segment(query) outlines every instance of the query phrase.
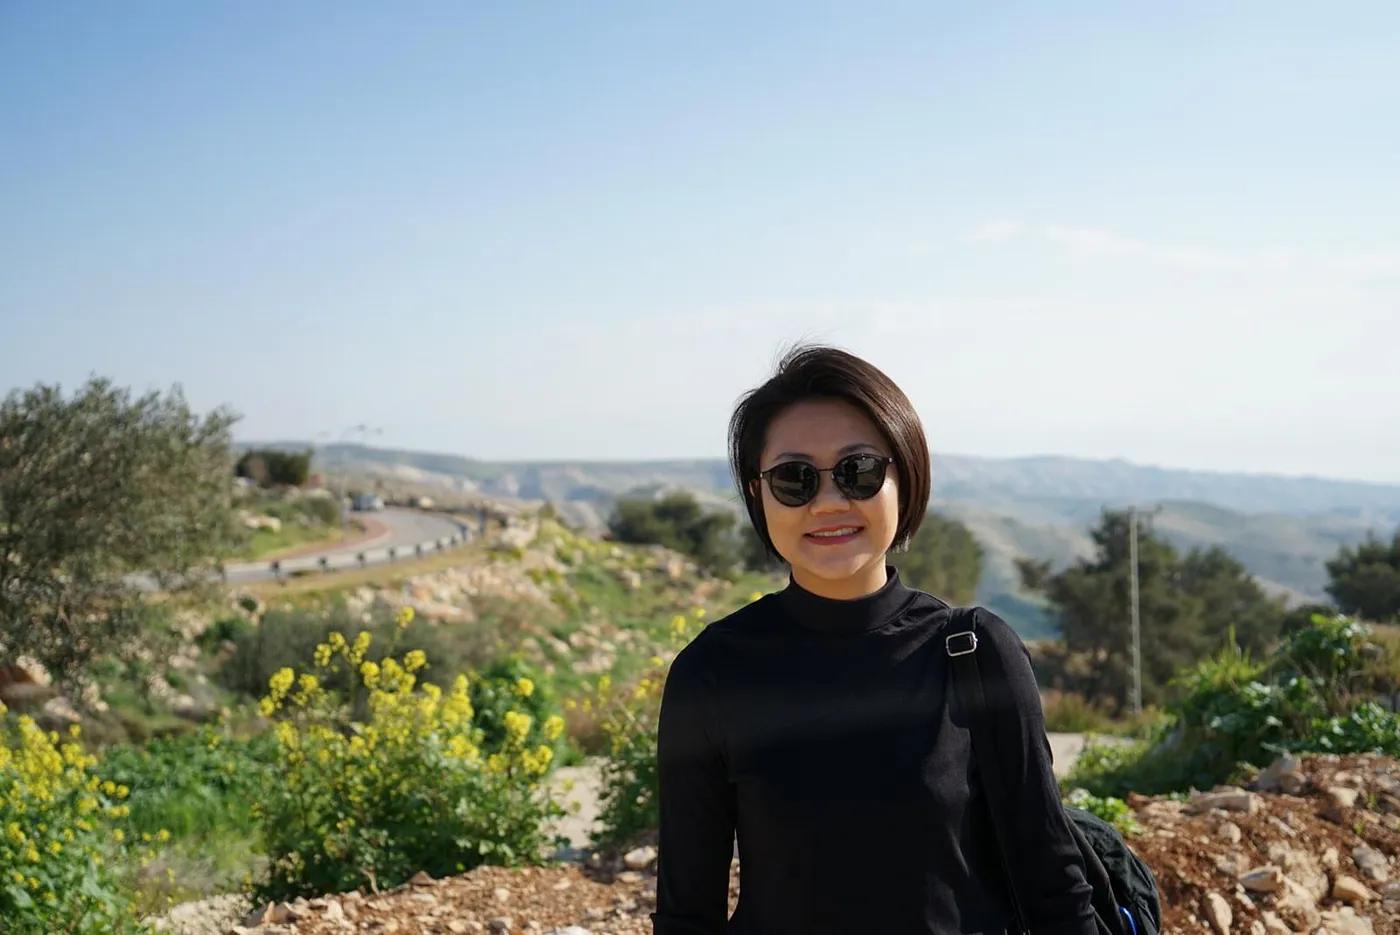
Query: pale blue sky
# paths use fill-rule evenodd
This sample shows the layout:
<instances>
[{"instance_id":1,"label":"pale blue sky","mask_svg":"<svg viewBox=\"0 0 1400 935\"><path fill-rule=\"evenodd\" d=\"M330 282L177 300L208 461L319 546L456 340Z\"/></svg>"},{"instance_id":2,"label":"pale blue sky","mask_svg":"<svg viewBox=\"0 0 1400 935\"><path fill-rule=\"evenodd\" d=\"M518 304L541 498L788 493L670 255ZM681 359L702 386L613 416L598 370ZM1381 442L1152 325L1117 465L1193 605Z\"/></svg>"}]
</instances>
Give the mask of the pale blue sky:
<instances>
[{"instance_id":1,"label":"pale blue sky","mask_svg":"<svg viewBox=\"0 0 1400 935\"><path fill-rule=\"evenodd\" d=\"M1182 466L1400 480L1400 3L522 3L216 2L0 3L0 391L42 380L74 386L95 371L140 389L180 382L197 406L233 405L243 438L310 437L362 422L383 428L380 443L498 458L721 456L729 407L792 339L828 338L867 355L906 386L938 451L992 455L1059 453Z\"/></svg>"}]
</instances>

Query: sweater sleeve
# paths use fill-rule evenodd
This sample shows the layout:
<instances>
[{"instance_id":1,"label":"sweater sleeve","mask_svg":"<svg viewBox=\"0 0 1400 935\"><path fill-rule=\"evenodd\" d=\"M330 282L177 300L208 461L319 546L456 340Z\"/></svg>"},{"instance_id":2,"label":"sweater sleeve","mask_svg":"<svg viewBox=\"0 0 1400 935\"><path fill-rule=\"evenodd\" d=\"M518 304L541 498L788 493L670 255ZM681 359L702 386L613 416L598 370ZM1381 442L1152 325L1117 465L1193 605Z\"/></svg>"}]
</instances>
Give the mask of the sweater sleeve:
<instances>
[{"instance_id":1,"label":"sweater sleeve","mask_svg":"<svg viewBox=\"0 0 1400 935\"><path fill-rule=\"evenodd\" d=\"M1097 935L1098 930L1091 904L1092 890L1086 879L1082 858L1063 809L1037 685L1027 648L1013 629L995 614L978 607L976 625L981 638L977 655L994 723L997 763L1007 801L1000 804L1009 841L1007 864L1022 905L1026 925L1038 935Z\"/></svg>"},{"instance_id":2,"label":"sweater sleeve","mask_svg":"<svg viewBox=\"0 0 1400 935\"><path fill-rule=\"evenodd\" d=\"M736 801L718 734L712 691L702 652L704 647L692 641L673 661L663 692L657 735L659 825L657 903L652 918L654 935L722 935L727 926L729 877L736 821Z\"/></svg>"}]
</instances>

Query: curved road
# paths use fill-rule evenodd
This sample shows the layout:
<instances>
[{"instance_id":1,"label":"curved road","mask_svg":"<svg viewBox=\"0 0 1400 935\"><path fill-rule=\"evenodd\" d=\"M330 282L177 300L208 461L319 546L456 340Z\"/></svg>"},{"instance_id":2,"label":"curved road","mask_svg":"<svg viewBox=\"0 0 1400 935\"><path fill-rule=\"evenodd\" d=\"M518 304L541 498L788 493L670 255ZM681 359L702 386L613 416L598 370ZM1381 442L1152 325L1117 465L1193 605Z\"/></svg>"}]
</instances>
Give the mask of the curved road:
<instances>
[{"instance_id":1,"label":"curved road","mask_svg":"<svg viewBox=\"0 0 1400 935\"><path fill-rule=\"evenodd\" d=\"M424 553L457 545L471 536L467 526L443 515L406 509L390 509L364 514L387 527L387 531L374 539L329 546L323 550L275 562L259 561L226 565L226 580L230 583L243 583L276 579L279 575L353 568L383 564L415 555L420 546Z\"/></svg>"}]
</instances>

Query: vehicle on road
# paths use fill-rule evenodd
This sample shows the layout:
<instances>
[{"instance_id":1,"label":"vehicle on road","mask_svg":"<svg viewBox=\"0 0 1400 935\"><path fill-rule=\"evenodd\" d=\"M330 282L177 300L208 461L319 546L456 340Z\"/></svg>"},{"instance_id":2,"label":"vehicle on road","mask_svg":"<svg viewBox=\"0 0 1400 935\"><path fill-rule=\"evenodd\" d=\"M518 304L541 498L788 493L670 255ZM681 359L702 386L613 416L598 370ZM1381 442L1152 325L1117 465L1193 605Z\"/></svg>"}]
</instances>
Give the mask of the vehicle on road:
<instances>
[{"instance_id":1,"label":"vehicle on road","mask_svg":"<svg viewBox=\"0 0 1400 935\"><path fill-rule=\"evenodd\" d=\"M385 504L381 497L375 494L367 493L357 493L351 499L351 510L364 512L385 510Z\"/></svg>"}]
</instances>

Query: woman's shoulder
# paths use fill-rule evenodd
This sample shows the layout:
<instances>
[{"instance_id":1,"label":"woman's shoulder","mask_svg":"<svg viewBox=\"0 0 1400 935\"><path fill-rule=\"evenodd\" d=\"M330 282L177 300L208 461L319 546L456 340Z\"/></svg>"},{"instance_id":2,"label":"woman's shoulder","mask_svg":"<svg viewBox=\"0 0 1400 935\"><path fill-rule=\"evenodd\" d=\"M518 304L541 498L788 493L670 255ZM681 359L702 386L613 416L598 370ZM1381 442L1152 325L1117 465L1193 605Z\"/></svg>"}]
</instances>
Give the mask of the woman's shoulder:
<instances>
[{"instance_id":1,"label":"woman's shoulder","mask_svg":"<svg viewBox=\"0 0 1400 935\"><path fill-rule=\"evenodd\" d=\"M1018 632L1006 621L995 612L982 605L960 605L952 604L930 593L917 589L910 589L915 591L915 596L909 605L906 614L921 618L938 631L947 635L970 630L975 633L979 644L990 644L1000 651L1024 651L1025 646Z\"/></svg>"},{"instance_id":2,"label":"woman's shoulder","mask_svg":"<svg viewBox=\"0 0 1400 935\"><path fill-rule=\"evenodd\" d=\"M708 623L678 652L671 666L673 673L678 667L686 674L698 674L724 664L726 658L743 651L742 646L752 637L771 628L778 614L776 594L768 594Z\"/></svg>"}]
</instances>

